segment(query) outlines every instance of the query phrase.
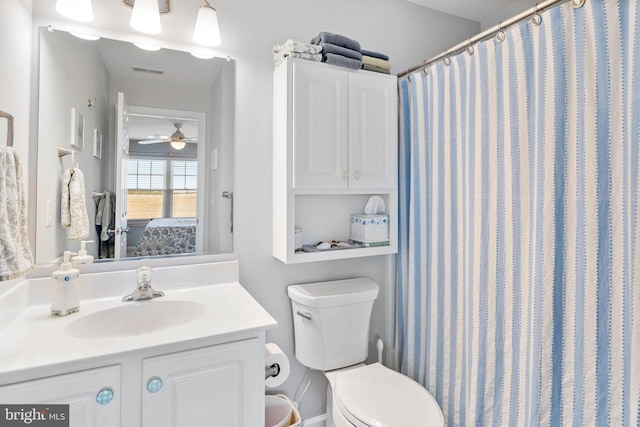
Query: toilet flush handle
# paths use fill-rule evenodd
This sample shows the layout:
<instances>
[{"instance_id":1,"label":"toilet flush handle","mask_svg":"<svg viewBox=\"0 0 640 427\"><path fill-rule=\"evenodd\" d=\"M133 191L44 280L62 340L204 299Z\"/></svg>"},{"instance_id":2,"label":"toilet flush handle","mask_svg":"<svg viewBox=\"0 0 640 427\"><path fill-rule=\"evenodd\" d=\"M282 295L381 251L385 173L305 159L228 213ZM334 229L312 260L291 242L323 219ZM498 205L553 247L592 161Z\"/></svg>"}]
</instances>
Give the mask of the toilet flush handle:
<instances>
[{"instance_id":1,"label":"toilet flush handle","mask_svg":"<svg viewBox=\"0 0 640 427\"><path fill-rule=\"evenodd\" d=\"M306 319L311 320L312 320L312 316L310 312L302 312L298 310L296 314Z\"/></svg>"}]
</instances>

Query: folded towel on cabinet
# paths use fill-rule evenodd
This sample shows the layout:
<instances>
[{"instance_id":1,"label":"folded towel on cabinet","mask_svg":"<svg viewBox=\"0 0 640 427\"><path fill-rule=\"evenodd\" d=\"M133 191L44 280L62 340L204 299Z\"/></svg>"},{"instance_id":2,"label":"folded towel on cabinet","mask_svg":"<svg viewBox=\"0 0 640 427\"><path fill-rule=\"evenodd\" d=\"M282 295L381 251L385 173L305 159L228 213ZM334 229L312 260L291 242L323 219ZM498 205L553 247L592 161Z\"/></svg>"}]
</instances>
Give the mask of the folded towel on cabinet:
<instances>
[{"instance_id":1,"label":"folded towel on cabinet","mask_svg":"<svg viewBox=\"0 0 640 427\"><path fill-rule=\"evenodd\" d=\"M363 55L388 61L390 57L385 54L373 51L362 49L361 48L360 53Z\"/></svg>"},{"instance_id":2,"label":"folded towel on cabinet","mask_svg":"<svg viewBox=\"0 0 640 427\"><path fill-rule=\"evenodd\" d=\"M85 196L85 187L83 174L78 167L68 169L63 173L61 203L61 226L64 228L69 228L68 240L81 240L86 239L89 235L89 224Z\"/></svg>"},{"instance_id":3,"label":"folded towel on cabinet","mask_svg":"<svg viewBox=\"0 0 640 427\"><path fill-rule=\"evenodd\" d=\"M386 74L390 74L390 70L389 69L385 69L371 65L363 63L361 68L363 69L363 70L376 72Z\"/></svg>"},{"instance_id":4,"label":"folded towel on cabinet","mask_svg":"<svg viewBox=\"0 0 640 427\"><path fill-rule=\"evenodd\" d=\"M281 45L277 45L273 47L273 53L286 53L293 52L315 54L322 52L322 48L316 44L312 44L308 43L299 42L289 39Z\"/></svg>"},{"instance_id":5,"label":"folded towel on cabinet","mask_svg":"<svg viewBox=\"0 0 640 427\"><path fill-rule=\"evenodd\" d=\"M389 61L364 55L363 55L362 59L362 63L386 70L390 70L391 68L391 64Z\"/></svg>"},{"instance_id":6,"label":"folded towel on cabinet","mask_svg":"<svg viewBox=\"0 0 640 427\"><path fill-rule=\"evenodd\" d=\"M322 62L323 57L321 53L314 54L306 53L295 52L291 52L283 55L274 55L274 68L279 66L287 57L304 59L313 61L318 62Z\"/></svg>"},{"instance_id":7,"label":"folded towel on cabinet","mask_svg":"<svg viewBox=\"0 0 640 427\"><path fill-rule=\"evenodd\" d=\"M360 43L355 40L345 36L328 32L320 32L316 37L311 40L311 43L319 45L322 43L328 43L339 46L354 50L359 52L361 48Z\"/></svg>"},{"instance_id":8,"label":"folded towel on cabinet","mask_svg":"<svg viewBox=\"0 0 640 427\"><path fill-rule=\"evenodd\" d=\"M322 61L322 54L321 56L322 46L298 42L289 39L282 45L277 45L273 47L272 52L274 60L274 68L279 66L287 57L298 58L320 62Z\"/></svg>"},{"instance_id":9,"label":"folded towel on cabinet","mask_svg":"<svg viewBox=\"0 0 640 427\"><path fill-rule=\"evenodd\" d=\"M30 272L34 267L34 261L30 246L27 229L27 211L21 162L13 147L0 147L0 281L8 280L23 276Z\"/></svg>"},{"instance_id":10,"label":"folded towel on cabinet","mask_svg":"<svg viewBox=\"0 0 640 427\"><path fill-rule=\"evenodd\" d=\"M329 53L341 55L346 57L351 58L358 60L362 60L362 54L358 51L329 43L320 43L322 50L323 54L327 54Z\"/></svg>"},{"instance_id":11,"label":"folded towel on cabinet","mask_svg":"<svg viewBox=\"0 0 640 427\"><path fill-rule=\"evenodd\" d=\"M323 55L323 62L333 65L340 66L347 68L354 69L360 69L362 62L359 60L351 58L336 54L328 53Z\"/></svg>"}]
</instances>

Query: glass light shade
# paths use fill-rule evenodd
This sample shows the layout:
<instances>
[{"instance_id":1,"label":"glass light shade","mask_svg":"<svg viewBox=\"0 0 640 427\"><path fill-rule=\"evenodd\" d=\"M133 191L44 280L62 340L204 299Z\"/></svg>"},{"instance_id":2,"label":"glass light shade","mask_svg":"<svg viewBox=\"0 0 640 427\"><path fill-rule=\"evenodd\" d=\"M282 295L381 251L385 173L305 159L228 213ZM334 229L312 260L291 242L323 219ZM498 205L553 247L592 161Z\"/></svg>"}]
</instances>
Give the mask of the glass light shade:
<instances>
[{"instance_id":1,"label":"glass light shade","mask_svg":"<svg viewBox=\"0 0 640 427\"><path fill-rule=\"evenodd\" d=\"M196 22L193 35L193 40L200 45L210 47L214 47L220 45L221 41L216 10L208 6L203 6L198 11Z\"/></svg>"},{"instance_id":2,"label":"glass light shade","mask_svg":"<svg viewBox=\"0 0 640 427\"><path fill-rule=\"evenodd\" d=\"M162 31L160 18L160 14L157 0L136 0L134 4L130 22L131 27L140 32L148 34L158 34Z\"/></svg>"},{"instance_id":3,"label":"glass light shade","mask_svg":"<svg viewBox=\"0 0 640 427\"><path fill-rule=\"evenodd\" d=\"M179 150L183 149L186 145L186 142L182 141L173 141L169 143L174 149Z\"/></svg>"},{"instance_id":4,"label":"glass light shade","mask_svg":"<svg viewBox=\"0 0 640 427\"><path fill-rule=\"evenodd\" d=\"M55 7L56 12L72 20L83 22L88 22L93 20L94 18L91 0L57 0Z\"/></svg>"}]
</instances>

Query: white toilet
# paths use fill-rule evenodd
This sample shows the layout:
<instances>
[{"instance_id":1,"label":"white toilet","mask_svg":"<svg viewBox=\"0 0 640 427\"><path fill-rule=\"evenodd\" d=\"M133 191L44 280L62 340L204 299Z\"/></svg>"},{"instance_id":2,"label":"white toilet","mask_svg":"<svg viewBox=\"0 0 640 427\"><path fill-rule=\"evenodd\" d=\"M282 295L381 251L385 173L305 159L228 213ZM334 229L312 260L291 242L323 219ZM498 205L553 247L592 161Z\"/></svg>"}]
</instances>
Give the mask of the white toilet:
<instances>
[{"instance_id":1,"label":"white toilet","mask_svg":"<svg viewBox=\"0 0 640 427\"><path fill-rule=\"evenodd\" d=\"M288 294L292 302L295 338L295 356L302 364L310 368L323 371L329 382L327 393L327 427L444 427L443 415L436 401L427 390L411 379L378 363L363 365L368 353L369 325L373 304L378 294L378 285L370 279L357 278L345 280L294 285L288 287Z\"/></svg>"}]
</instances>

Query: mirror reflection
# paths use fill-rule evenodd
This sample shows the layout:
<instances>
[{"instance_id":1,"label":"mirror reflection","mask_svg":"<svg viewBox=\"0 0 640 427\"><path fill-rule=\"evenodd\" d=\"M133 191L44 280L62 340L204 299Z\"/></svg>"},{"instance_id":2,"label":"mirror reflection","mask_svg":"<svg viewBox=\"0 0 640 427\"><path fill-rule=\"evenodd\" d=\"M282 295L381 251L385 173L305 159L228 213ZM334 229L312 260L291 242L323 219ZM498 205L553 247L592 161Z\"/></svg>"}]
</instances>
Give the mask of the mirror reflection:
<instances>
[{"instance_id":1,"label":"mirror reflection","mask_svg":"<svg viewBox=\"0 0 640 427\"><path fill-rule=\"evenodd\" d=\"M142 50L130 43L105 39L94 41L80 39L64 32L42 29L40 33L38 128L37 220L35 257L38 264L54 262L66 249L77 253L81 240L91 241L86 246L88 253L100 260L232 252L233 147L235 63L225 59L198 59L187 53L164 49L153 52ZM84 187L82 196L88 221L86 233L72 233L61 222L63 187L63 175L70 170L81 171ZM58 147L70 150L74 154L58 157Z\"/></svg>"}]
</instances>

